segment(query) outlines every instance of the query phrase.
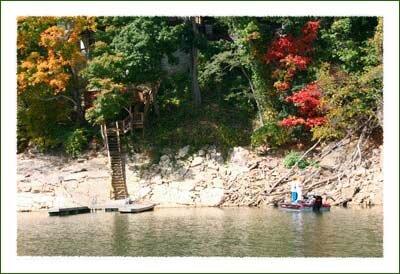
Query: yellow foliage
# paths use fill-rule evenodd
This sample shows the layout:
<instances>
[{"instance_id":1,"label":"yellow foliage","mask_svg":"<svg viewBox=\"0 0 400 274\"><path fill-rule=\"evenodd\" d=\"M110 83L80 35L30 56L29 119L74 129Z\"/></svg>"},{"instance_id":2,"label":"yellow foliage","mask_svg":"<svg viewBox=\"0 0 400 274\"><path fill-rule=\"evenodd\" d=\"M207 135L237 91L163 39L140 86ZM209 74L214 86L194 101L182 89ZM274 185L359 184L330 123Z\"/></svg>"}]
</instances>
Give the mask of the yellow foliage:
<instances>
[{"instance_id":1,"label":"yellow foliage","mask_svg":"<svg viewBox=\"0 0 400 274\"><path fill-rule=\"evenodd\" d=\"M96 31L96 26L95 17L78 16L72 17L18 17L17 22L19 27L18 32L17 48L23 56L29 45L36 41L37 45L45 49L47 54L42 55L35 51L30 53L25 59L19 61L18 76L18 93L24 92L28 86L45 85L54 90L55 94L65 91L72 77L70 71L78 72L87 61L85 55L81 52L79 44L82 32L87 31ZM35 33L31 30L41 26L44 31ZM62 26L56 24L60 20L65 24Z\"/></svg>"}]
</instances>

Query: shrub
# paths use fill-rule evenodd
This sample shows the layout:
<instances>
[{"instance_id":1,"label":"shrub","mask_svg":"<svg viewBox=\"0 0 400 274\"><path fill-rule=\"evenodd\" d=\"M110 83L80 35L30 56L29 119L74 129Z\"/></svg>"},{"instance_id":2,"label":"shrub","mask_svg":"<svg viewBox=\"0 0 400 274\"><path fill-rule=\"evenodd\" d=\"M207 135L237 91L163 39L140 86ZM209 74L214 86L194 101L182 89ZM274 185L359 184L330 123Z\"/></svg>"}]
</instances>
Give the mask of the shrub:
<instances>
[{"instance_id":1,"label":"shrub","mask_svg":"<svg viewBox=\"0 0 400 274\"><path fill-rule=\"evenodd\" d=\"M272 147L277 147L286 143L289 141L290 137L289 131L288 131L278 124L277 121L268 121L265 125L261 127L254 131L251 137L251 146L256 147L262 145L268 145Z\"/></svg>"},{"instance_id":2,"label":"shrub","mask_svg":"<svg viewBox=\"0 0 400 274\"><path fill-rule=\"evenodd\" d=\"M74 130L69 136L66 141L65 146L66 153L73 157L76 157L80 155L85 147L86 147L88 143L88 139L86 135L87 135L85 130L81 128L77 128L79 129Z\"/></svg>"},{"instance_id":3,"label":"shrub","mask_svg":"<svg viewBox=\"0 0 400 274\"><path fill-rule=\"evenodd\" d=\"M298 152L293 152L293 151L286 155L286 156L284 160L284 165L286 168L290 168L294 166L297 162L297 167L300 167L298 168L303 169L310 165L314 164L310 162L309 162L305 159L304 158L300 160L301 156L302 155Z\"/></svg>"}]
</instances>

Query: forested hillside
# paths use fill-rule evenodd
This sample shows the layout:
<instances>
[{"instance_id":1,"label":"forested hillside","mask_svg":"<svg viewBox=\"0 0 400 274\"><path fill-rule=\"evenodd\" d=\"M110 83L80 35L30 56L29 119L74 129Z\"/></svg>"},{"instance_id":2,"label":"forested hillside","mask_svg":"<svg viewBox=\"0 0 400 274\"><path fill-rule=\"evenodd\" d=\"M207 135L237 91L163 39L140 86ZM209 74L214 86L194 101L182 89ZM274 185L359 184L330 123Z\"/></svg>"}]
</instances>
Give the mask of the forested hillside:
<instances>
[{"instance_id":1,"label":"forested hillside","mask_svg":"<svg viewBox=\"0 0 400 274\"><path fill-rule=\"evenodd\" d=\"M17 131L19 153L31 148L43 152L62 149L73 158L101 143L100 125L124 119L135 112L144 114L144 132L137 130L124 141L134 151L150 151L156 155L163 148L177 149L186 145L196 148L213 144L223 152L235 146L251 146L267 150L273 148L300 146L319 140L338 140L349 134L370 136L379 143L382 138L383 71L382 59L383 19L375 17L164 17L82 17L18 17L17 58L18 62ZM132 90L146 86L141 94L149 97L136 99L144 105L133 105Z\"/></svg>"}]
</instances>

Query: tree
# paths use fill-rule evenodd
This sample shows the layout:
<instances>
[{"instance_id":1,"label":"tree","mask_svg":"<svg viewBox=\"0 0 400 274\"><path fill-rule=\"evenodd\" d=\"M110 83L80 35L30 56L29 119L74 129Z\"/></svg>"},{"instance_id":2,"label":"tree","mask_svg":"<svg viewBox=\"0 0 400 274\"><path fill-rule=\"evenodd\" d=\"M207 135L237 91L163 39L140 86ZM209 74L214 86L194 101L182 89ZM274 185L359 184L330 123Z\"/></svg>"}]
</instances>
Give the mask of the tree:
<instances>
[{"instance_id":1,"label":"tree","mask_svg":"<svg viewBox=\"0 0 400 274\"><path fill-rule=\"evenodd\" d=\"M308 21L301 30L301 34L295 37L290 33L283 35L277 35L272 42L267 52L264 56L266 63L274 66L273 78L276 79L274 86L277 90L284 97L283 102L292 103L298 108L294 113L289 113L289 115L279 122L282 126L289 127L303 125L307 128L323 125L325 118L324 114L325 110L321 100L322 94L319 90L319 86L314 83L309 83L298 91L296 87L292 88L293 82L295 82L295 77L298 72L306 71L309 65L312 61L312 55L314 51L313 43L316 39L320 23L319 21Z\"/></svg>"},{"instance_id":2,"label":"tree","mask_svg":"<svg viewBox=\"0 0 400 274\"><path fill-rule=\"evenodd\" d=\"M91 109L91 113L110 113L105 109L95 111L93 108L104 108L111 107L113 114L116 110L118 105L112 104L105 104L111 97L110 93L114 99L119 98L124 98L124 94L128 87L132 87L147 83L155 93L160 80L165 75L160 62L165 55L172 59L172 53L176 50L180 40L180 33L182 29L182 25L170 26L166 18L158 17L129 17L122 21L117 21L121 24L110 29L112 35L101 33L98 36L101 40L96 41L93 50L93 58L89 63L83 74L87 80L89 89L94 92L97 101ZM92 88L97 85L95 83L106 82L109 84L102 87L101 91ZM127 106L119 105L119 111L123 111ZM156 94L153 94L153 99L155 104ZM104 121L112 117L106 115ZM107 96L107 98L100 98L103 96ZM115 89L117 86L122 88Z\"/></svg>"},{"instance_id":3,"label":"tree","mask_svg":"<svg viewBox=\"0 0 400 274\"><path fill-rule=\"evenodd\" d=\"M82 104L83 86L78 72L85 66L86 61L86 57L81 51L80 44L81 33L86 30L94 30L95 26L92 18L88 17L66 17L62 18L49 18L46 24L43 18L38 20L43 25L49 26L41 32L35 31L36 36L31 35L23 35L30 29L26 25L27 23L23 17L20 21L18 26L26 31L20 31L18 45L21 59L19 60L18 75L18 92L22 93L29 88L36 89L39 85L50 90L54 96L46 99L51 100L61 98L66 99L73 103L77 114L77 123L83 123L83 114ZM36 50L28 53L27 49ZM32 40L30 43L26 40L29 38ZM28 23L33 19L29 18Z\"/></svg>"},{"instance_id":4,"label":"tree","mask_svg":"<svg viewBox=\"0 0 400 274\"><path fill-rule=\"evenodd\" d=\"M24 140L25 145L30 141L36 142L44 148L62 143L63 136L60 132L65 131L71 126L81 125L83 121L83 86L78 74L85 64L86 60L85 54L81 52L80 44L82 33L95 30L95 25L92 17L18 17L17 57L18 127L18 140Z\"/></svg>"},{"instance_id":5,"label":"tree","mask_svg":"<svg viewBox=\"0 0 400 274\"><path fill-rule=\"evenodd\" d=\"M196 45L196 42L199 36L199 32L197 27L196 18L194 17L190 17L190 21L192 28L193 34L193 38L190 55L191 57L190 71L191 77L191 85L194 103L197 108L201 103L201 95L199 86L198 81L198 51L199 51Z\"/></svg>"},{"instance_id":6,"label":"tree","mask_svg":"<svg viewBox=\"0 0 400 274\"><path fill-rule=\"evenodd\" d=\"M359 65L358 71L353 65L345 62L339 65L336 61L332 64L324 63L318 72L317 82L321 89L324 95L324 102L329 109L327 116L326 122L323 126L313 129L313 139L319 138L332 139L342 137L349 132L355 132L360 129L360 126L365 125L365 130L371 131L383 127L383 83L382 46L383 20L379 17L374 36L362 43L364 46L358 49Z\"/></svg>"}]
</instances>

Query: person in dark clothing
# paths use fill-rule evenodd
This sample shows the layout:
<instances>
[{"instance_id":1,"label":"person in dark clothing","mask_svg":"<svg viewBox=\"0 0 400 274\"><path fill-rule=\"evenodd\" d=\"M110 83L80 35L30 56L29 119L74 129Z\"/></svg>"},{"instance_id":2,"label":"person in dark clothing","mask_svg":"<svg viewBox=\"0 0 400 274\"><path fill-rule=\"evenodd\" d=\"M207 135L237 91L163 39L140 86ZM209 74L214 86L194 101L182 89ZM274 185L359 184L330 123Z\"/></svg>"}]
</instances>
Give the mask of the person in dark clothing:
<instances>
[{"instance_id":1,"label":"person in dark clothing","mask_svg":"<svg viewBox=\"0 0 400 274\"><path fill-rule=\"evenodd\" d=\"M319 211L322 206L322 197L318 195L314 195L314 199L313 210L315 211Z\"/></svg>"}]
</instances>

